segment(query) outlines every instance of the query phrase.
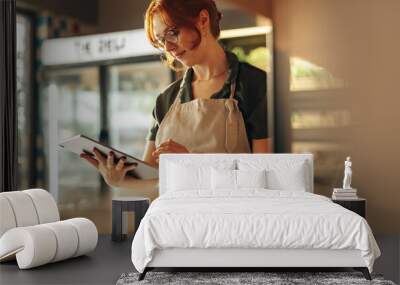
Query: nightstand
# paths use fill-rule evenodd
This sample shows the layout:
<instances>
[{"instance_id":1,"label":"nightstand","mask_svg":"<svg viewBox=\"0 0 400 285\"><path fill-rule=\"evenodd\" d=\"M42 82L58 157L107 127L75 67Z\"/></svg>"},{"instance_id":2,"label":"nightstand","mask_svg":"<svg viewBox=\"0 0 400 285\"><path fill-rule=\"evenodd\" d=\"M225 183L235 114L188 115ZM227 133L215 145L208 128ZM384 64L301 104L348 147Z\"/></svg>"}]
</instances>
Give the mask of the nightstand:
<instances>
[{"instance_id":1,"label":"nightstand","mask_svg":"<svg viewBox=\"0 0 400 285\"><path fill-rule=\"evenodd\" d=\"M350 200L336 200L332 199L333 202L338 204L345 208L354 212L358 214L364 218L366 217L366 199L362 198L356 198L358 199Z\"/></svg>"},{"instance_id":2,"label":"nightstand","mask_svg":"<svg viewBox=\"0 0 400 285\"><path fill-rule=\"evenodd\" d=\"M116 197L112 199L112 241L122 241L126 239L128 235L127 212L135 212L135 233L138 228L140 223L146 212L149 206L150 202L149 198L141 197Z\"/></svg>"}]
</instances>

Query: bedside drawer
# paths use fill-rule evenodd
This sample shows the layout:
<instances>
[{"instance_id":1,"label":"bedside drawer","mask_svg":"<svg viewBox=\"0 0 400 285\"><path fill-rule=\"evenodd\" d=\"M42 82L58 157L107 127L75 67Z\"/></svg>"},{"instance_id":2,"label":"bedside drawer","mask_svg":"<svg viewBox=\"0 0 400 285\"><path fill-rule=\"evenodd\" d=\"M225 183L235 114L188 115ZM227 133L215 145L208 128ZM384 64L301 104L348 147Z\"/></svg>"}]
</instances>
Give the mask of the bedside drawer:
<instances>
[{"instance_id":1,"label":"bedside drawer","mask_svg":"<svg viewBox=\"0 0 400 285\"><path fill-rule=\"evenodd\" d=\"M364 218L366 218L366 199L358 198L360 199L354 200L331 200L335 203L340 205L345 208L354 212L358 214Z\"/></svg>"}]
</instances>

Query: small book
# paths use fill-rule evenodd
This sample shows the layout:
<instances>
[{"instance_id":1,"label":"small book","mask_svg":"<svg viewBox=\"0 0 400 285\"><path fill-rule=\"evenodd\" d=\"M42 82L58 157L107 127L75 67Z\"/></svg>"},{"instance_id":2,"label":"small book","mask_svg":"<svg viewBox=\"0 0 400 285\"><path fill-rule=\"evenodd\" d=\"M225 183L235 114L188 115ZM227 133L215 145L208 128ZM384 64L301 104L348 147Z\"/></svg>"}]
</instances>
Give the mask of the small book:
<instances>
[{"instance_id":1,"label":"small book","mask_svg":"<svg viewBox=\"0 0 400 285\"><path fill-rule=\"evenodd\" d=\"M350 189L336 188L334 188L334 189L334 193L356 193L357 191L358 190L354 188Z\"/></svg>"},{"instance_id":2,"label":"small book","mask_svg":"<svg viewBox=\"0 0 400 285\"><path fill-rule=\"evenodd\" d=\"M338 197L350 197L357 196L356 193L334 193L332 194Z\"/></svg>"},{"instance_id":3,"label":"small book","mask_svg":"<svg viewBox=\"0 0 400 285\"><path fill-rule=\"evenodd\" d=\"M81 134L67 139L59 143L59 147L77 154L85 153L93 157L94 157L93 148L98 149L105 157L111 150L114 154L115 161L118 161L121 157L126 157L125 165L129 165L136 164L137 166L134 170L127 172L127 175L140 179L153 179L158 178L158 169L147 163L139 159L132 156L126 154L120 151L103 144Z\"/></svg>"},{"instance_id":4,"label":"small book","mask_svg":"<svg viewBox=\"0 0 400 285\"><path fill-rule=\"evenodd\" d=\"M348 197L337 197L336 195L332 195L332 199L335 200L358 200L358 196L354 195L356 196Z\"/></svg>"}]
</instances>

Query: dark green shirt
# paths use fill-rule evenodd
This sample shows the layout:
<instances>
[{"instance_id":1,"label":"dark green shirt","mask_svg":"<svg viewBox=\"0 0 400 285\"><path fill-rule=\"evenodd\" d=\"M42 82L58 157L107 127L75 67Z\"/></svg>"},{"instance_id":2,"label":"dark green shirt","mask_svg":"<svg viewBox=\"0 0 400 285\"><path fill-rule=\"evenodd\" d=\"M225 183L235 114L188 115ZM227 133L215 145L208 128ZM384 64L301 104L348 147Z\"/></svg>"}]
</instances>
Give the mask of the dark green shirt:
<instances>
[{"instance_id":1,"label":"dark green shirt","mask_svg":"<svg viewBox=\"0 0 400 285\"><path fill-rule=\"evenodd\" d=\"M232 80L236 79L236 90L234 98L238 101L238 105L244 119L247 135L251 146L251 139L262 139L268 137L267 122L266 72L243 62L239 62L237 58L233 53L226 51L228 63L228 77L221 90L211 96L210 98L217 99L229 98L230 94L230 87ZM186 72L183 78L176 81L171 84L157 97L155 106L153 110L153 116L154 120L149 130L147 138L149 140L154 141L160 124L176 97L180 88L182 88L180 101L183 103L193 100L192 88L191 84L193 75L193 69L189 68Z\"/></svg>"}]
</instances>

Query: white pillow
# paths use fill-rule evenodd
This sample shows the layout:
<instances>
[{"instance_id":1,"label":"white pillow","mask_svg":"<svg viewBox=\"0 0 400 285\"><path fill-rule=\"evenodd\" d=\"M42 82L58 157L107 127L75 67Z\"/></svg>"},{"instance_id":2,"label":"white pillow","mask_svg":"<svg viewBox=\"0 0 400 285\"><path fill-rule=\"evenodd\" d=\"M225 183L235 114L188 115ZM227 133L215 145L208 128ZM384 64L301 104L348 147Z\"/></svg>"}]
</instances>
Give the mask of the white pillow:
<instances>
[{"instance_id":1,"label":"white pillow","mask_svg":"<svg viewBox=\"0 0 400 285\"><path fill-rule=\"evenodd\" d=\"M231 170L217 169L213 168L211 172L212 174L212 186L211 186L213 190L223 189L228 190L237 190L243 188L266 188L266 170Z\"/></svg>"},{"instance_id":2,"label":"white pillow","mask_svg":"<svg viewBox=\"0 0 400 285\"><path fill-rule=\"evenodd\" d=\"M212 186L210 187L214 190L222 189L235 190L236 188L236 170L224 169L220 169L212 168L211 173L211 180Z\"/></svg>"},{"instance_id":3,"label":"white pillow","mask_svg":"<svg viewBox=\"0 0 400 285\"><path fill-rule=\"evenodd\" d=\"M265 169L261 169L263 170L235 170L236 174L237 188L267 188L267 178L266 173L267 173Z\"/></svg>"},{"instance_id":4,"label":"white pillow","mask_svg":"<svg viewBox=\"0 0 400 285\"><path fill-rule=\"evenodd\" d=\"M170 163L168 166L168 178L167 182L168 182L167 188L172 191L181 191L193 189L205 189L209 188L209 180L211 180L206 177L210 175L210 168L206 167L193 167L195 166L188 167L180 164Z\"/></svg>"},{"instance_id":5,"label":"white pillow","mask_svg":"<svg viewBox=\"0 0 400 285\"><path fill-rule=\"evenodd\" d=\"M273 161L253 160L252 161L238 160L238 166L239 170L253 170L266 169L266 173L267 189L278 190L305 191L308 187L309 182L308 176L309 170L306 161L283 161L277 160Z\"/></svg>"},{"instance_id":6,"label":"white pillow","mask_svg":"<svg viewBox=\"0 0 400 285\"><path fill-rule=\"evenodd\" d=\"M288 169L282 170L275 169L267 171L267 181L268 181L267 185L269 189L276 190L304 191L306 191L306 186L307 184L306 177L304 174L304 165L297 165L296 167Z\"/></svg>"},{"instance_id":7,"label":"white pillow","mask_svg":"<svg viewBox=\"0 0 400 285\"><path fill-rule=\"evenodd\" d=\"M167 180L167 191L172 191L199 190L211 190L211 172L212 168L223 169L234 169L235 165L234 161L227 163L218 163L214 165L206 165L202 164L198 165L192 164L184 164L169 162L167 166L167 171L168 175Z\"/></svg>"}]
</instances>

